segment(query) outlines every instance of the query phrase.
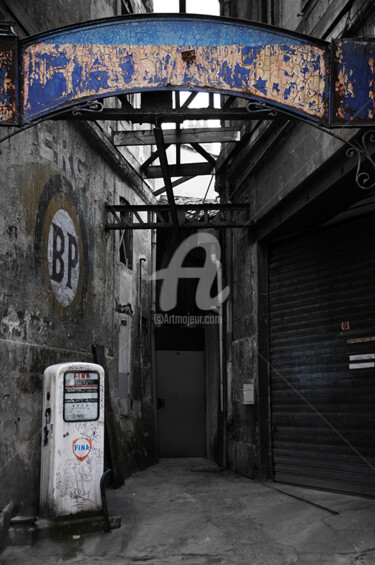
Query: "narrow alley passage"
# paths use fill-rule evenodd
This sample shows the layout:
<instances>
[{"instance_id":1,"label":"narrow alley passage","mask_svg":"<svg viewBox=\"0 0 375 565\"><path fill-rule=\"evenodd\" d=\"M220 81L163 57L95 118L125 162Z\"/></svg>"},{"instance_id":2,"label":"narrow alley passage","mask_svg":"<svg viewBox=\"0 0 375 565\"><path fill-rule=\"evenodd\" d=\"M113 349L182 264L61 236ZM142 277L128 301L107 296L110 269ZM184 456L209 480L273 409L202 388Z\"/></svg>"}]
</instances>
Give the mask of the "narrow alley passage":
<instances>
[{"instance_id":1,"label":"narrow alley passage","mask_svg":"<svg viewBox=\"0 0 375 565\"><path fill-rule=\"evenodd\" d=\"M0 557L1 565L26 563L32 565L66 563L105 564L198 565L220 564L225 565L370 565L375 563L375 527L374 520L375 500L306 489L279 484L265 485L228 473L223 473L211 462L205 459L163 459L160 463L130 477L120 489L107 491L110 514L122 515L122 527L107 534L103 533L71 536L55 541L51 539L41 540L30 548L8 547Z\"/></svg>"}]
</instances>

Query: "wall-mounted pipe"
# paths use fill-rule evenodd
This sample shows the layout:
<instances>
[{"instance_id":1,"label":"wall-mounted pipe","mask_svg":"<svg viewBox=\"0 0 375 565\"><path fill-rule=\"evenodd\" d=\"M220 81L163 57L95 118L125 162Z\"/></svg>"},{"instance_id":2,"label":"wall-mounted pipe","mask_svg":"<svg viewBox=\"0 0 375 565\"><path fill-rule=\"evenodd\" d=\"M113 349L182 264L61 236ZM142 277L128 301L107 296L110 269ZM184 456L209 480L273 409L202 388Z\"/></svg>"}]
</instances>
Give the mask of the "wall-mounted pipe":
<instances>
[{"instance_id":1,"label":"wall-mounted pipe","mask_svg":"<svg viewBox=\"0 0 375 565\"><path fill-rule=\"evenodd\" d=\"M155 336L155 327L154 318L156 311L156 279L152 279L151 284L151 321L150 319L151 327L150 337L151 343L151 362L152 384L152 392L154 431L154 448L155 462L158 462L158 451L159 447L158 440L158 420L157 397L157 382L156 359ZM156 272L156 259L157 237L157 231L152 229L151 236L151 273ZM156 221L156 214L152 211L152 221Z\"/></svg>"},{"instance_id":2,"label":"wall-mounted pipe","mask_svg":"<svg viewBox=\"0 0 375 565\"><path fill-rule=\"evenodd\" d=\"M147 261L143 256L139 260L139 281L138 300L139 322L138 320L139 330L138 351L139 369L141 369L141 365L143 360L142 351L142 263Z\"/></svg>"}]
</instances>

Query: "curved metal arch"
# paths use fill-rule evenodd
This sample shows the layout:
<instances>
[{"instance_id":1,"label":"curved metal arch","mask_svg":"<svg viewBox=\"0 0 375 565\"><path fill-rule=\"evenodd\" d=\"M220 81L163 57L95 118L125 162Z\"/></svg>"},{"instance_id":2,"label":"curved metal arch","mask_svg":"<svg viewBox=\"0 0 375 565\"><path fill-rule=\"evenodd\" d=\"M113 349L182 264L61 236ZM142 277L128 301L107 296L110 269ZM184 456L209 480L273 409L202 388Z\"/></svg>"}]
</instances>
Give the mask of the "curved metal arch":
<instances>
[{"instance_id":1,"label":"curved metal arch","mask_svg":"<svg viewBox=\"0 0 375 565\"><path fill-rule=\"evenodd\" d=\"M100 111L100 98L143 91L178 90L215 92L249 99L248 108L256 118L257 111L269 110L270 116L279 113L304 121L348 143L326 128L330 126L355 127L373 125L375 114L375 40L342 40L329 44L323 41L263 24L221 17L165 14L145 14L87 22L47 32L18 41L11 25L0 23L0 125L19 125L21 131L46 119L72 112ZM373 188L375 184L361 168L364 160L375 166L368 144L375 141L374 135L365 133L360 142L348 144L350 148L348 155L358 157L357 184L363 188ZM0 141L10 138L15 131Z\"/></svg>"},{"instance_id":2,"label":"curved metal arch","mask_svg":"<svg viewBox=\"0 0 375 565\"><path fill-rule=\"evenodd\" d=\"M356 127L373 123L375 112L375 40L344 39L330 43L263 24L211 16L143 14L118 18L112 18L70 26L34 36L19 41L10 23L0 22L0 125L23 125L83 103L110 96L148 90L203 90L254 99L293 113L295 117L329 126Z\"/></svg>"},{"instance_id":3,"label":"curved metal arch","mask_svg":"<svg viewBox=\"0 0 375 565\"><path fill-rule=\"evenodd\" d=\"M325 42L269 26L227 18L202 16L158 14L106 19L56 30L28 38L19 43L22 65L20 76L23 94L20 113L24 124L75 105L102 97L135 92L172 89L207 91L267 101L315 123L326 119L328 114L328 87L329 45Z\"/></svg>"}]
</instances>

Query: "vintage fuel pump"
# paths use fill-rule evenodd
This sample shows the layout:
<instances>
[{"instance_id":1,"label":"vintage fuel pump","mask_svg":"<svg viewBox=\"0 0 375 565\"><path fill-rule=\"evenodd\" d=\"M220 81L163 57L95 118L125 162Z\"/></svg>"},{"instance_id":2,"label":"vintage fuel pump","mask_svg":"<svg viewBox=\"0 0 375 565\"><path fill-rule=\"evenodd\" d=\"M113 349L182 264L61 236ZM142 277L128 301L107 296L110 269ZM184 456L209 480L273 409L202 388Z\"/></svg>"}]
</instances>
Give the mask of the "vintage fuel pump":
<instances>
[{"instance_id":1,"label":"vintage fuel pump","mask_svg":"<svg viewBox=\"0 0 375 565\"><path fill-rule=\"evenodd\" d=\"M100 486L100 480L103 473L104 461L104 370L100 365L89 363L64 363L48 367L44 372L41 477L40 512L42 516L51 518L77 514L98 512L102 509Z\"/></svg>"}]
</instances>

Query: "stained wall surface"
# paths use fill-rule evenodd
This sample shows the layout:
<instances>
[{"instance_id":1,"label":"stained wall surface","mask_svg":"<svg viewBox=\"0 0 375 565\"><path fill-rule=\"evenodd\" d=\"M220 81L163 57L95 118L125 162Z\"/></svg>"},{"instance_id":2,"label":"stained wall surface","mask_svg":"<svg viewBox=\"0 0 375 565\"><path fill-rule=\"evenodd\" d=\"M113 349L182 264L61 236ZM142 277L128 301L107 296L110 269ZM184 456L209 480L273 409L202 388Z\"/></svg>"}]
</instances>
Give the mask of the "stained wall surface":
<instances>
[{"instance_id":1,"label":"stained wall surface","mask_svg":"<svg viewBox=\"0 0 375 565\"><path fill-rule=\"evenodd\" d=\"M120 262L120 234L104 230L106 218L105 203L120 203L120 196L133 205L152 201L151 190L143 181L134 157L131 164L110 143L108 124L77 124L48 121L16 135L1 144L0 234L2 239L0 257L0 345L2 364L0 383L1 413L0 467L1 471L0 512L0 537L4 539L10 516L16 514L34 514L38 513L42 410L43 370L54 363L77 361L94 361L92 344L104 345L122 471L125 475L154 461L152 401L149 330L151 299L148 275L152 272L150 231L137 231L133 237L132 265ZM32 33L88 19L116 15L118 7L115 2L56 2L30 2L0 3L1 17L16 19L18 32L22 35L28 29ZM128 358L125 391L119 375L119 356ZM121 343L120 328L125 315L129 328L129 340ZM149 8L149 3L136 2L135 10ZM0 138L10 132L3 127Z\"/></svg>"}]
</instances>

